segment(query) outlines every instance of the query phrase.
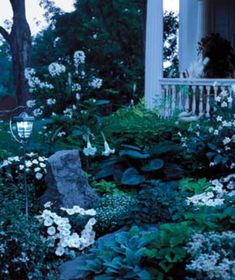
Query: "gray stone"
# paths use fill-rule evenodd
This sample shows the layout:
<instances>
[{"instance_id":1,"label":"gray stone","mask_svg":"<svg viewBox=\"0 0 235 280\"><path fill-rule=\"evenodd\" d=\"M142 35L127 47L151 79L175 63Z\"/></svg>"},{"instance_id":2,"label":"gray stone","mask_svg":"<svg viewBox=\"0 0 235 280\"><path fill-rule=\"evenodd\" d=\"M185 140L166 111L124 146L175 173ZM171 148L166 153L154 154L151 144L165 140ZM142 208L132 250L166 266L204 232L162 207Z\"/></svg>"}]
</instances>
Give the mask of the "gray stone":
<instances>
[{"instance_id":1,"label":"gray stone","mask_svg":"<svg viewBox=\"0 0 235 280\"><path fill-rule=\"evenodd\" d=\"M81 167L81 163L79 153L79 151L75 150L65 150L63 151L59 151L52 155L48 160L48 172L46 177L46 181L47 189L43 196L41 197L41 201L43 204L49 201L53 202L55 206L62 207L66 207L70 208L77 205L86 209L92 207L99 197L95 190L89 186L87 178L84 173Z\"/></svg>"}]
</instances>

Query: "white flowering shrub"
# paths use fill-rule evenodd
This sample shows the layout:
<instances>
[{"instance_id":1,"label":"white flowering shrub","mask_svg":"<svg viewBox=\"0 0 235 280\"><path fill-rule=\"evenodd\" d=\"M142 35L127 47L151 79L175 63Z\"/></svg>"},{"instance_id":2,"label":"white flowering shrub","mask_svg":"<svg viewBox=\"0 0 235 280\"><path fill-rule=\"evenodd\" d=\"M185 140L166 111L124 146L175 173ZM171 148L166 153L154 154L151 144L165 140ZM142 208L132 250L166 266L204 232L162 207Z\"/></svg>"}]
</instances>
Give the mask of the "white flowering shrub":
<instances>
[{"instance_id":1,"label":"white flowering shrub","mask_svg":"<svg viewBox=\"0 0 235 280\"><path fill-rule=\"evenodd\" d=\"M31 109L35 117L45 116L49 116L57 114L61 114L69 118L76 117L78 110L80 115L82 110L85 111L86 106L83 106L83 101L87 100L96 94L96 91L100 89L103 84L103 80L95 76L95 70L85 72L85 61L86 57L84 51L76 51L72 59L61 59L58 61L51 63L48 67L48 71L43 74L37 74L36 70L32 68L25 69L25 76L29 85L31 95L31 99L27 101L27 106Z\"/></svg>"},{"instance_id":2,"label":"white flowering shrub","mask_svg":"<svg viewBox=\"0 0 235 280\"><path fill-rule=\"evenodd\" d=\"M202 206L215 207L224 205L226 201L226 198L230 198L235 197L235 184L233 180L235 177L234 173L232 176L228 176L227 178L223 178L219 180L214 180L210 181L211 185L205 192L198 194L193 195L195 196L189 197L187 199L187 204L189 205L198 206Z\"/></svg>"},{"instance_id":3,"label":"white flowering shrub","mask_svg":"<svg viewBox=\"0 0 235 280\"><path fill-rule=\"evenodd\" d=\"M23 158L19 157L20 156L9 157L1 162L0 164L0 168L2 176L6 181L12 181L15 183L22 181L22 177L24 173L24 169L26 170L27 178L28 183L30 183L36 186L41 185L44 180L45 176L47 172L46 166L47 162L47 158L43 156L41 156L36 153L30 152L32 153L26 153L25 167Z\"/></svg>"},{"instance_id":4,"label":"white flowering shrub","mask_svg":"<svg viewBox=\"0 0 235 280\"><path fill-rule=\"evenodd\" d=\"M54 253L60 257L64 255L71 255L77 251L81 251L90 246L94 243L95 239L95 233L93 227L96 223L96 219L93 217L96 215L96 211L92 209L85 210L76 205L72 208L61 208L62 212L65 212L68 216L77 215L87 216L91 216L91 217L86 224L84 229L81 231L80 235L75 231L73 230L72 226L68 217L63 217L52 211L51 208L52 204L48 201L44 206L45 208L41 215L37 216L38 220L45 226L46 230L45 238L51 248L55 249Z\"/></svg>"},{"instance_id":5,"label":"white flowering shrub","mask_svg":"<svg viewBox=\"0 0 235 280\"><path fill-rule=\"evenodd\" d=\"M190 261L187 265L186 268L188 271L193 272L197 277L192 279L205 279L231 280L235 279L235 250L234 252L235 244L235 231L224 231L226 232L194 233L187 245L187 253L191 256Z\"/></svg>"},{"instance_id":6,"label":"white flowering shrub","mask_svg":"<svg viewBox=\"0 0 235 280\"><path fill-rule=\"evenodd\" d=\"M216 102L212 116L209 120L200 120L198 119L196 124L192 124L189 129L187 135L180 132L179 133L183 147L188 155L195 156L194 159L200 158L201 163L203 161L202 158L206 156L205 163L211 167L215 167L231 169L235 169L235 154L233 151L235 147L235 112L234 103L235 87L222 90L220 94L216 98Z\"/></svg>"}]
</instances>

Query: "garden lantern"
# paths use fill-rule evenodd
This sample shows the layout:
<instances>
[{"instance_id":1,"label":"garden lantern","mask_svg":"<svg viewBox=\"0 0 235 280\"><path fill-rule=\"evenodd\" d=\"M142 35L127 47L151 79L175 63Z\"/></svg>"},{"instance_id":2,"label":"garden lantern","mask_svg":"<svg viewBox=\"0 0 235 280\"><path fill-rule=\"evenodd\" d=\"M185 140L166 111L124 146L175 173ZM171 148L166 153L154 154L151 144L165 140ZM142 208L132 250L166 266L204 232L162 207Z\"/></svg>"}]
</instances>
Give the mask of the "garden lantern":
<instances>
[{"instance_id":1,"label":"garden lantern","mask_svg":"<svg viewBox=\"0 0 235 280\"><path fill-rule=\"evenodd\" d=\"M27 143L31 135L33 127L34 117L30 116L25 112L22 112L19 116L13 117L13 120L16 124L17 132L17 136L15 136L19 141L21 143Z\"/></svg>"},{"instance_id":2,"label":"garden lantern","mask_svg":"<svg viewBox=\"0 0 235 280\"><path fill-rule=\"evenodd\" d=\"M23 154L24 174L24 178L25 198L25 209L26 219L28 220L29 207L28 204L28 193L26 167L26 145L28 142L31 135L33 129L34 117L30 116L25 112L23 112L16 116L11 118L10 123L10 130L13 137L21 146L22 149L23 147ZM15 112L16 110L24 108L25 107L19 107L15 108L12 112ZM13 123L14 125L14 131L13 128Z\"/></svg>"}]
</instances>

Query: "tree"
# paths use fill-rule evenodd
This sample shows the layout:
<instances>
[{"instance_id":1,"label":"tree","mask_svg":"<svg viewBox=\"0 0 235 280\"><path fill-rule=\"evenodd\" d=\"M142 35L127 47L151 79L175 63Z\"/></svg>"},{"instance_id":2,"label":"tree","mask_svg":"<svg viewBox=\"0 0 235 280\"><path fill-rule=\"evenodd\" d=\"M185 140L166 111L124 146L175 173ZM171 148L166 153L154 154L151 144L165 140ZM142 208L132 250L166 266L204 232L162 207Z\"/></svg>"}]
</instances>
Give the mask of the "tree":
<instances>
[{"instance_id":1,"label":"tree","mask_svg":"<svg viewBox=\"0 0 235 280\"><path fill-rule=\"evenodd\" d=\"M0 26L0 33L9 45L10 47L12 58L13 71L15 82L15 88L17 101L18 105L25 105L28 98L29 90L27 81L24 74L26 68L30 66L31 58L31 34L30 29L28 23L26 19L25 4L25 0L9 0L11 4L13 12L13 23L10 34L4 27Z\"/></svg>"}]
</instances>

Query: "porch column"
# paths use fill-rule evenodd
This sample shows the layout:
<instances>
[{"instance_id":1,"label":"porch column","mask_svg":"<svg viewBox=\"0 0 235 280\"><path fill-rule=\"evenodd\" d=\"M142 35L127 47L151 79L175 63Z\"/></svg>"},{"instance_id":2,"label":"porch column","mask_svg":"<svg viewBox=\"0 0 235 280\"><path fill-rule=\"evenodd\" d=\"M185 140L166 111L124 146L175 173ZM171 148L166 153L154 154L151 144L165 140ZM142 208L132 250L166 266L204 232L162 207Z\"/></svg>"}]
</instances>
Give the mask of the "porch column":
<instances>
[{"instance_id":1,"label":"porch column","mask_svg":"<svg viewBox=\"0 0 235 280\"><path fill-rule=\"evenodd\" d=\"M205 0L198 0L198 8L197 25L197 33L196 40L197 38L197 43L201 41L201 39L205 36L206 28L206 13Z\"/></svg>"},{"instance_id":2,"label":"porch column","mask_svg":"<svg viewBox=\"0 0 235 280\"><path fill-rule=\"evenodd\" d=\"M180 0L179 19L179 69L181 73L185 72L189 67L191 63L197 59L197 27L198 23L197 22L197 18L198 0Z\"/></svg>"},{"instance_id":3,"label":"porch column","mask_svg":"<svg viewBox=\"0 0 235 280\"><path fill-rule=\"evenodd\" d=\"M145 100L147 108L152 109L156 105L156 101L160 103L161 95L161 89L159 79L163 78L163 0L148 0L147 7L146 35L145 61Z\"/></svg>"}]
</instances>

